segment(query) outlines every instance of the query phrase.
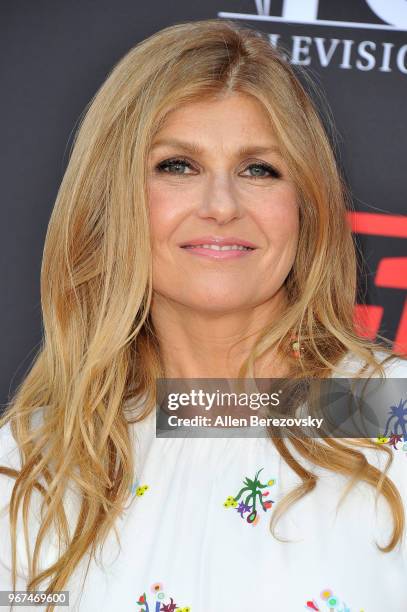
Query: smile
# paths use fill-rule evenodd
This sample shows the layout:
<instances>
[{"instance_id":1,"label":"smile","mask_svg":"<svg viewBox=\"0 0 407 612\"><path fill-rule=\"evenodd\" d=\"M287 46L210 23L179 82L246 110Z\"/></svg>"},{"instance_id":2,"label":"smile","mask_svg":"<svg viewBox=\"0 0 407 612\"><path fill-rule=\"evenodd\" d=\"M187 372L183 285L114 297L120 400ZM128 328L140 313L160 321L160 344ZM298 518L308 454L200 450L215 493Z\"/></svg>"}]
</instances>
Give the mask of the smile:
<instances>
[{"instance_id":1,"label":"smile","mask_svg":"<svg viewBox=\"0 0 407 612\"><path fill-rule=\"evenodd\" d=\"M254 250L254 249L240 245L226 245L224 246L208 244L204 244L202 245L187 245L182 248L202 248L215 250L219 251L232 250Z\"/></svg>"},{"instance_id":2,"label":"smile","mask_svg":"<svg viewBox=\"0 0 407 612\"><path fill-rule=\"evenodd\" d=\"M219 260L220 259L225 259L238 258L246 256L255 250L254 248L242 246L243 245L223 245L223 246L212 244L205 244L201 245L186 245L181 248L190 254Z\"/></svg>"}]
</instances>

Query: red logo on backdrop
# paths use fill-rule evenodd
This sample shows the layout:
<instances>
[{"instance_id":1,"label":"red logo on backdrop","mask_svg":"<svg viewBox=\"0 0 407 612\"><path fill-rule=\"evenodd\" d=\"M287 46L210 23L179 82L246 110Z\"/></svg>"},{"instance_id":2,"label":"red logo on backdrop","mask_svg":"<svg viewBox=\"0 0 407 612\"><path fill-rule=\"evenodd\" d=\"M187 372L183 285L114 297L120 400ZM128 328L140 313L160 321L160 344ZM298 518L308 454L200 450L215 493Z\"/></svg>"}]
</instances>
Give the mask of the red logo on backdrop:
<instances>
[{"instance_id":1,"label":"red logo on backdrop","mask_svg":"<svg viewBox=\"0 0 407 612\"><path fill-rule=\"evenodd\" d=\"M366 234L397 238L407 238L407 216L358 212L349 212L348 217L353 232L359 234ZM374 280L375 286L397 289L407 289L407 257L383 257L378 264ZM376 336L379 330L384 310L381 305L374 305L356 304L354 316L356 326L360 335L373 340ZM393 346L395 352L401 354L407 354L407 299L405 299Z\"/></svg>"}]
</instances>

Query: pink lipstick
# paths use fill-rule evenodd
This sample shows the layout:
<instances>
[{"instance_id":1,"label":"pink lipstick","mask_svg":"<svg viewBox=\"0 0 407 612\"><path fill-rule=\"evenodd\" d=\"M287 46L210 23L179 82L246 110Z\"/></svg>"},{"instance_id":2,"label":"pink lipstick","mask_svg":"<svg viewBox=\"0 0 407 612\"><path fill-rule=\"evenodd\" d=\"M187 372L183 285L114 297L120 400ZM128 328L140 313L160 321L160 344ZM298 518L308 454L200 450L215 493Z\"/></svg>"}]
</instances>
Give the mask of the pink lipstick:
<instances>
[{"instance_id":1,"label":"pink lipstick","mask_svg":"<svg viewBox=\"0 0 407 612\"><path fill-rule=\"evenodd\" d=\"M182 242L178 245L186 252L190 254L217 260L230 259L234 259L247 256L258 248L255 244L244 239L236 237L223 237L211 235L212 236L203 236Z\"/></svg>"}]
</instances>

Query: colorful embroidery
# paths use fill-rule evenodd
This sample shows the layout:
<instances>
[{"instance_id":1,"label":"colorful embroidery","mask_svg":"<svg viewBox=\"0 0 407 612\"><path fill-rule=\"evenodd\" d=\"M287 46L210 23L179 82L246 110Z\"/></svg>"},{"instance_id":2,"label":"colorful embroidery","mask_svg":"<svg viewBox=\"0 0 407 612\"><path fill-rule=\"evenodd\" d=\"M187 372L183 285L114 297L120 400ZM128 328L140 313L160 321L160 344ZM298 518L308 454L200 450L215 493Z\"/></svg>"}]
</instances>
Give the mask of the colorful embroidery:
<instances>
[{"instance_id":1,"label":"colorful embroidery","mask_svg":"<svg viewBox=\"0 0 407 612\"><path fill-rule=\"evenodd\" d=\"M140 480L136 480L129 488L130 492L132 495L136 494L136 496L143 496L145 492L149 489L149 485L144 485L140 486L139 481Z\"/></svg>"},{"instance_id":2,"label":"colorful embroidery","mask_svg":"<svg viewBox=\"0 0 407 612\"><path fill-rule=\"evenodd\" d=\"M376 438L375 442L380 445L388 444L395 450L401 450L405 452L407 451L407 435L403 437L402 435L393 433L389 437L381 436Z\"/></svg>"},{"instance_id":3,"label":"colorful embroidery","mask_svg":"<svg viewBox=\"0 0 407 612\"><path fill-rule=\"evenodd\" d=\"M376 444L388 444L396 450L400 450L407 451L407 432L406 428L407 422L407 399L404 400L401 398L398 404L390 407L389 413L390 415L386 424L384 435L376 438ZM393 420L394 430L388 431ZM403 443L401 447L399 443Z\"/></svg>"},{"instance_id":4,"label":"colorful embroidery","mask_svg":"<svg viewBox=\"0 0 407 612\"><path fill-rule=\"evenodd\" d=\"M149 485L144 485L140 486L139 480L134 481L129 487L129 491L131 495L135 495L140 497L144 495L147 490L149 489ZM120 514L120 519L124 520L124 511Z\"/></svg>"},{"instance_id":5,"label":"colorful embroidery","mask_svg":"<svg viewBox=\"0 0 407 612\"><path fill-rule=\"evenodd\" d=\"M150 608L145 591L142 595L141 595L136 603L137 605L142 607L138 609L138 612L191 612L191 608L189 606L181 608L175 603L173 597L169 597L169 602L164 592L162 583L153 583L150 588L150 591L155 594L155 600ZM165 603L163 599L167 599L167 603Z\"/></svg>"},{"instance_id":6,"label":"colorful embroidery","mask_svg":"<svg viewBox=\"0 0 407 612\"><path fill-rule=\"evenodd\" d=\"M404 400L401 398L397 406L391 406L389 411L390 415L387 421L384 436L386 436L392 420L395 419L394 433L397 434L399 429L403 435L405 442L407 439L407 433L406 429L407 421L407 399Z\"/></svg>"},{"instance_id":7,"label":"colorful embroidery","mask_svg":"<svg viewBox=\"0 0 407 612\"><path fill-rule=\"evenodd\" d=\"M397 444L400 442L404 441L403 440L402 436L397 434L391 434L391 435L387 443L392 446L396 451L398 448Z\"/></svg>"},{"instance_id":8,"label":"colorful embroidery","mask_svg":"<svg viewBox=\"0 0 407 612\"><path fill-rule=\"evenodd\" d=\"M255 525L259 522L260 518L256 509L257 499L265 512L272 507L274 500L266 500L262 499L269 495L269 491L262 493L262 489L272 486L276 483L276 479L271 479L265 484L261 483L258 478L259 474L265 468L261 468L256 474L253 480L247 477L243 481L244 487L240 489L236 496L228 496L223 504L225 508L231 507L236 509L242 519L246 519L247 523ZM248 493L242 501L238 504L239 499L247 492ZM247 512L247 516L243 515Z\"/></svg>"},{"instance_id":9,"label":"colorful embroidery","mask_svg":"<svg viewBox=\"0 0 407 612\"><path fill-rule=\"evenodd\" d=\"M320 593L320 597L324 602L325 604L323 608L319 607L318 603L313 599L306 602L305 608L308 610L320 611L325 610L325 612L328 606L329 612L352 612L345 603L340 601L333 593L332 589L325 589ZM364 612L362 609L360 612Z\"/></svg>"}]
</instances>

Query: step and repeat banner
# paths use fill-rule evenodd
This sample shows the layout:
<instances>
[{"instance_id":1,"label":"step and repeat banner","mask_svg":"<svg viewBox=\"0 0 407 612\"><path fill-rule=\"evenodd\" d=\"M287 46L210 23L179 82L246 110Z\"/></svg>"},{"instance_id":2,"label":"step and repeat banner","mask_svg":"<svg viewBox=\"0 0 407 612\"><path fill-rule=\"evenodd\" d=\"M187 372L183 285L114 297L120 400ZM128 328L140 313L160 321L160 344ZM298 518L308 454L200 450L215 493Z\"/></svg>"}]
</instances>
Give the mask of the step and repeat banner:
<instances>
[{"instance_id":1,"label":"step and repeat banner","mask_svg":"<svg viewBox=\"0 0 407 612\"><path fill-rule=\"evenodd\" d=\"M40 263L47 224L67 162L73 135L81 114L116 62L135 44L163 27L183 21L211 18L232 19L266 32L272 45L280 46L288 61L308 71L327 100L336 125L339 162L353 194L355 211L348 215L361 256L360 297L354 313L361 334L373 339L379 333L393 340L395 351L407 354L407 258L405 249L407 233L407 155L407 0L234 0L176 1L108 0L69 2L4 0L1 9L1 48L3 141L1 226L3 253L3 303L1 319L3 343L1 378L3 397L14 387L30 362L41 338L41 316L39 286Z\"/></svg>"}]
</instances>

